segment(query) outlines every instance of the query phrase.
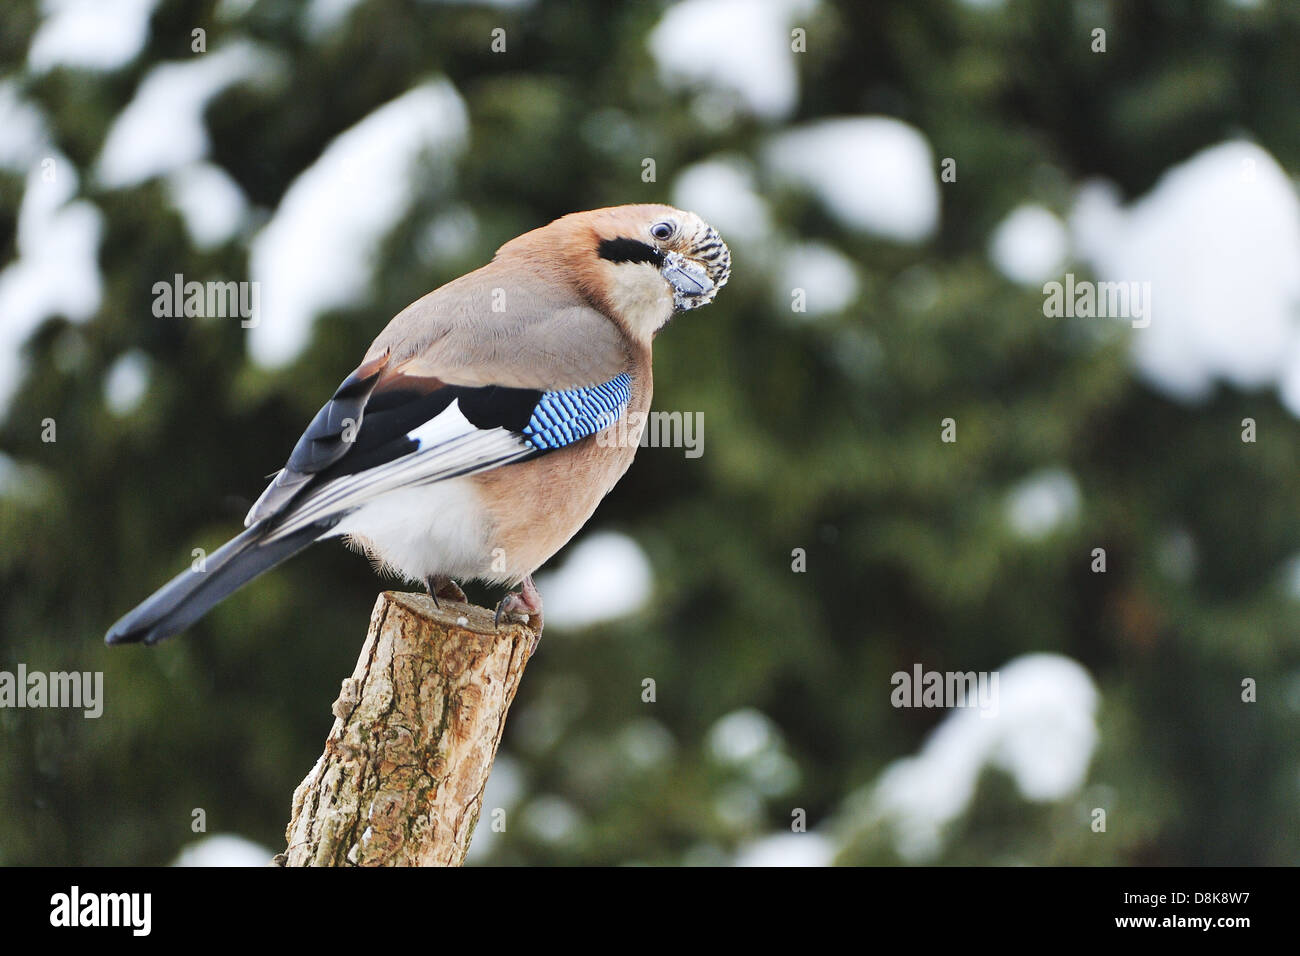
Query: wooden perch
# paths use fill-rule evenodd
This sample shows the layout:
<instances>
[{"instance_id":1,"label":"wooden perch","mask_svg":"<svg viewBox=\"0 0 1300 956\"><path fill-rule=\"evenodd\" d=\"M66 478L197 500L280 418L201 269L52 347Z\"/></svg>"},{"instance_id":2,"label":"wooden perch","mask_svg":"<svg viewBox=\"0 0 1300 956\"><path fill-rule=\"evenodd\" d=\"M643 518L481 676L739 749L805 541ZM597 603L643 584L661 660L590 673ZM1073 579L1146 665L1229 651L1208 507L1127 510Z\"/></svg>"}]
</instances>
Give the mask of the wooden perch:
<instances>
[{"instance_id":1,"label":"wooden perch","mask_svg":"<svg viewBox=\"0 0 1300 956\"><path fill-rule=\"evenodd\" d=\"M481 809L483 793L505 725L505 719L535 641L533 630L521 624L494 626L491 612L475 606L443 601L441 609L425 594L386 592L379 596L353 677L346 679L333 709L336 718L322 756L294 793L291 820L286 831L288 849L274 861L285 866L348 866L461 865Z\"/></svg>"}]
</instances>

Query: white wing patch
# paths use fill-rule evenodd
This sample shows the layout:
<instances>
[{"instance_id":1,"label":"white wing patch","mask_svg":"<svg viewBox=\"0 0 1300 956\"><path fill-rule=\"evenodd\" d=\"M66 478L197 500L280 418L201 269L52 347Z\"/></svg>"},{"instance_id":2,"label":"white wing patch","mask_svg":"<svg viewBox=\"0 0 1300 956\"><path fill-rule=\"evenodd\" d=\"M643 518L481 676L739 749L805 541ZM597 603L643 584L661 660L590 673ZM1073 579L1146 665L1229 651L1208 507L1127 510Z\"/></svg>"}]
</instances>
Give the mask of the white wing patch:
<instances>
[{"instance_id":1,"label":"white wing patch","mask_svg":"<svg viewBox=\"0 0 1300 956\"><path fill-rule=\"evenodd\" d=\"M418 442L421 452L435 446L478 431L464 416L459 407L459 397L438 415L407 433L407 437Z\"/></svg>"}]
</instances>

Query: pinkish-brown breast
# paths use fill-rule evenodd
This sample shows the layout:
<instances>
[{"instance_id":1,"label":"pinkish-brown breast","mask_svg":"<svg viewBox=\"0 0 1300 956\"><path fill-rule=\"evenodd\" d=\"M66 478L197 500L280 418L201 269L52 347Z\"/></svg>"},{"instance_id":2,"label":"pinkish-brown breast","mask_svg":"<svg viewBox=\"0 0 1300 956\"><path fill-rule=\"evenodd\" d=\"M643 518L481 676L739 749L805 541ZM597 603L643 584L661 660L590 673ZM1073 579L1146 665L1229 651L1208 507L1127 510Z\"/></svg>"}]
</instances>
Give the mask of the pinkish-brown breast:
<instances>
[{"instance_id":1,"label":"pinkish-brown breast","mask_svg":"<svg viewBox=\"0 0 1300 956\"><path fill-rule=\"evenodd\" d=\"M636 453L640 430L625 425L631 415L633 422L643 422L651 404L652 382L648 353L629 372L632 378L628 408L621 420L605 430L566 447L523 462L500 467L472 477L496 528L492 540L505 551L495 569L484 578L513 585L537 570L584 526L599 504L628 469Z\"/></svg>"}]
</instances>

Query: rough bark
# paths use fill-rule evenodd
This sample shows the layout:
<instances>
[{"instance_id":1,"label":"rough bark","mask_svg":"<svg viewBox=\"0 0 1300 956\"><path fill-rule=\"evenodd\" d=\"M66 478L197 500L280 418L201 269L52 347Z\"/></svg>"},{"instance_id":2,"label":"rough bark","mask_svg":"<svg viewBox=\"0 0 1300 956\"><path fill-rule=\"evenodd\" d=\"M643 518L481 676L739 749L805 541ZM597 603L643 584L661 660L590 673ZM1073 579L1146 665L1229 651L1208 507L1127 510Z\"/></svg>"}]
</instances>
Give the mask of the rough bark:
<instances>
[{"instance_id":1,"label":"rough bark","mask_svg":"<svg viewBox=\"0 0 1300 956\"><path fill-rule=\"evenodd\" d=\"M504 724L534 642L533 630L517 623L494 628L491 612L480 607L443 601L440 610L426 594L386 592L379 596L353 677L346 679L333 709L336 718L320 759L294 793L291 820L286 831L288 847L274 862L289 866L460 865L466 855Z\"/></svg>"}]
</instances>

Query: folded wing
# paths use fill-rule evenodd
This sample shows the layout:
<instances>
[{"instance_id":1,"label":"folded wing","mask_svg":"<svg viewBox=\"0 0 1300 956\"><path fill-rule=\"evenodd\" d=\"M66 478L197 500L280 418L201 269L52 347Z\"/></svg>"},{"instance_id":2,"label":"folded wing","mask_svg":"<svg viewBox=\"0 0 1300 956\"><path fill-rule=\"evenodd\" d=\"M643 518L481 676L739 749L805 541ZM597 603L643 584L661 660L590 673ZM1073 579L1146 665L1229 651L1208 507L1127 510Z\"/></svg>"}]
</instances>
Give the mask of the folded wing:
<instances>
[{"instance_id":1,"label":"folded wing","mask_svg":"<svg viewBox=\"0 0 1300 956\"><path fill-rule=\"evenodd\" d=\"M629 401L631 380L625 372L595 385L546 390L500 386L455 386L439 379L398 375L387 378L363 367L346 379L300 439L287 464L250 511L246 524L270 522L268 541L294 534L309 526L328 527L378 495L402 487L421 485L472 474L551 452L595 434L621 417Z\"/></svg>"}]
</instances>

